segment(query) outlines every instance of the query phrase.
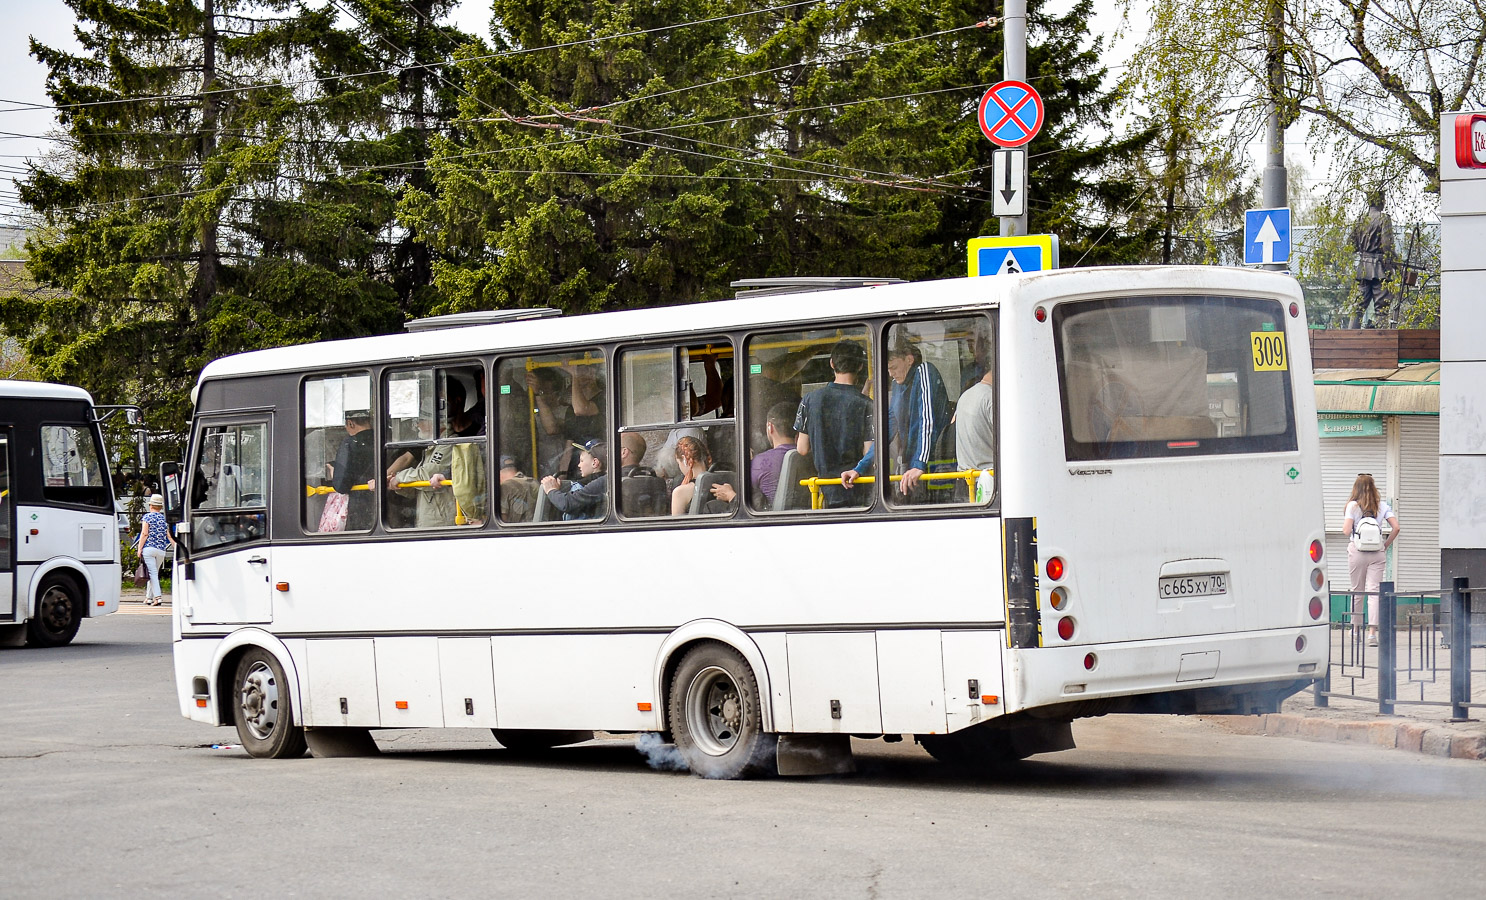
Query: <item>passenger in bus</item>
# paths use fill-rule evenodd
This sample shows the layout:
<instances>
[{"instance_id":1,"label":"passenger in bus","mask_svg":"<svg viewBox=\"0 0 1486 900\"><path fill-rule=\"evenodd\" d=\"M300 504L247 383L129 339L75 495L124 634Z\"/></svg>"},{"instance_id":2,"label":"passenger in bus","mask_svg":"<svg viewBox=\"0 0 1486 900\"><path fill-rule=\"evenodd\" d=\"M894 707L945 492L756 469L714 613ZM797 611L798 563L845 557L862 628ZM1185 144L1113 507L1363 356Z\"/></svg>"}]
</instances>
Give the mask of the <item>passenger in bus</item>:
<instances>
[{"instance_id":1,"label":"passenger in bus","mask_svg":"<svg viewBox=\"0 0 1486 900\"><path fill-rule=\"evenodd\" d=\"M336 453L335 461L329 465L332 486L337 493L348 495L345 530L354 531L370 529L375 519L374 487L375 483L375 463L373 455L370 410L347 410L344 420L346 435ZM352 490L358 486L366 486L366 490Z\"/></svg>"},{"instance_id":2,"label":"passenger in bus","mask_svg":"<svg viewBox=\"0 0 1486 900\"><path fill-rule=\"evenodd\" d=\"M579 478L570 483L565 490L559 478L552 475L544 477L541 482L541 490L547 494L547 501L562 514L563 520L603 518L606 489L607 445L602 441L594 440L575 448L579 450Z\"/></svg>"},{"instance_id":3,"label":"passenger in bus","mask_svg":"<svg viewBox=\"0 0 1486 900\"><path fill-rule=\"evenodd\" d=\"M797 435L793 425L798 405L785 400L770 408L767 414L765 426L766 435L770 443L770 449L755 456L750 463L750 485L752 489L752 502L757 508L771 507L778 484L778 480L785 456L792 450L797 449L796 443Z\"/></svg>"},{"instance_id":4,"label":"passenger in bus","mask_svg":"<svg viewBox=\"0 0 1486 900\"><path fill-rule=\"evenodd\" d=\"M671 515L676 516L687 513L695 493L697 477L711 468L712 458L709 450L701 437L683 436L676 441L675 459L683 480L672 492L671 505Z\"/></svg>"},{"instance_id":5,"label":"passenger in bus","mask_svg":"<svg viewBox=\"0 0 1486 900\"><path fill-rule=\"evenodd\" d=\"M942 377L936 368L924 360L916 345L908 340L899 340L890 348L887 358L888 373L893 382L889 399L888 441L896 447L902 475L897 491L911 502L921 502L925 495L919 487L921 476L929 470L934 450L950 418L949 403ZM850 490L856 478L872 471L876 449L869 447L857 464L842 474L843 484Z\"/></svg>"},{"instance_id":6,"label":"passenger in bus","mask_svg":"<svg viewBox=\"0 0 1486 900\"><path fill-rule=\"evenodd\" d=\"M482 525L485 519L486 487L484 445L478 442L468 441L450 445L450 476L455 505L455 524ZM483 389L478 390L479 396L473 409L464 409L465 393L459 382L451 377L448 383L447 394L449 406L449 430L453 437L471 438L483 435L485 424L483 413ZM444 489L445 477L442 473L435 473L429 478L433 490Z\"/></svg>"},{"instance_id":7,"label":"passenger in bus","mask_svg":"<svg viewBox=\"0 0 1486 900\"><path fill-rule=\"evenodd\" d=\"M635 474L635 469L641 466L647 450L647 443L643 435L637 432L626 432L620 435L620 449L619 460L621 477L629 477Z\"/></svg>"},{"instance_id":8,"label":"passenger in bus","mask_svg":"<svg viewBox=\"0 0 1486 900\"><path fill-rule=\"evenodd\" d=\"M442 482L451 480L453 447L447 444L431 444L423 448L420 460L415 465L413 453L404 451L389 467L387 482L388 490L413 491L416 498L415 527L428 528L454 525L456 516L455 502L451 492ZM457 408L462 409L465 398L464 390L456 381L450 380L446 388L446 401L450 410ZM418 423L421 437L428 439L433 435L423 433L431 430L433 423L430 418L421 417ZM441 437L452 437L452 422L439 431Z\"/></svg>"},{"instance_id":9,"label":"passenger in bus","mask_svg":"<svg viewBox=\"0 0 1486 900\"><path fill-rule=\"evenodd\" d=\"M499 499L502 522L510 523L531 521L535 510L538 493L541 489L536 480L520 471L515 456L505 455L500 458L499 481Z\"/></svg>"},{"instance_id":10,"label":"passenger in bus","mask_svg":"<svg viewBox=\"0 0 1486 900\"><path fill-rule=\"evenodd\" d=\"M956 464L960 470L992 468L994 463L994 391L992 387L993 373L987 369L982 377L960 395L952 422L955 426Z\"/></svg>"},{"instance_id":11,"label":"passenger in bus","mask_svg":"<svg viewBox=\"0 0 1486 900\"><path fill-rule=\"evenodd\" d=\"M533 394L537 435L537 460L533 463L537 474L567 473L571 450L568 438L568 420L571 414L571 393L562 375L555 367L543 367L526 372L526 381Z\"/></svg>"},{"instance_id":12,"label":"passenger in bus","mask_svg":"<svg viewBox=\"0 0 1486 900\"><path fill-rule=\"evenodd\" d=\"M872 401L861 392L867 373L867 355L858 342L843 339L832 348L830 362L834 381L804 396L799 405L793 427L797 434L797 447L800 454L809 458L816 471L823 474L841 472L851 468L864 453L870 452L873 442ZM837 485L823 485L822 489L824 507L833 508L866 505L870 499L866 492L850 492Z\"/></svg>"}]
</instances>

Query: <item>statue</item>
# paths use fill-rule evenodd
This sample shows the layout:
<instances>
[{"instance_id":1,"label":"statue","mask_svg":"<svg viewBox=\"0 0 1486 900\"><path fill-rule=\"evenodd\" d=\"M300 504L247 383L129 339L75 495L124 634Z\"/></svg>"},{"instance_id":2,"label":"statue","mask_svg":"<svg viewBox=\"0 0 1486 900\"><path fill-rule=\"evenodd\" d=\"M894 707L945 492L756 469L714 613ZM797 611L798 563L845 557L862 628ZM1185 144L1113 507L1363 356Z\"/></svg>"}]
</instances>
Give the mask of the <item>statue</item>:
<instances>
[{"instance_id":1,"label":"statue","mask_svg":"<svg viewBox=\"0 0 1486 900\"><path fill-rule=\"evenodd\" d=\"M1361 292L1360 298L1350 317L1348 328L1375 328L1392 324L1387 321L1391 311L1391 299L1387 284L1395 268L1394 251L1393 222L1383 209L1383 195L1381 191L1371 191L1368 196L1369 210L1352 226L1349 239L1357 255L1357 278Z\"/></svg>"}]
</instances>

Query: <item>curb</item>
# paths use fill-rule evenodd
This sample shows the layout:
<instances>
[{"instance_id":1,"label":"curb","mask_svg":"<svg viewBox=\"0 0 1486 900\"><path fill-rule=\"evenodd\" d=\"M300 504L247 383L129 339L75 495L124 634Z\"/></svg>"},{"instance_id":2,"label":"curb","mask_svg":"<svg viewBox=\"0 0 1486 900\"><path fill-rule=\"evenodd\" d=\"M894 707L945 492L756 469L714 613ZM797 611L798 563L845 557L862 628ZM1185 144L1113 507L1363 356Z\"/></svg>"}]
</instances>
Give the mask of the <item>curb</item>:
<instances>
[{"instance_id":1,"label":"curb","mask_svg":"<svg viewBox=\"0 0 1486 900\"><path fill-rule=\"evenodd\" d=\"M1233 733L1290 737L1314 741L1367 744L1439 757L1470 760L1486 760L1486 732L1478 728L1456 728L1413 721L1349 721L1282 713L1252 716L1209 716L1205 718Z\"/></svg>"}]
</instances>

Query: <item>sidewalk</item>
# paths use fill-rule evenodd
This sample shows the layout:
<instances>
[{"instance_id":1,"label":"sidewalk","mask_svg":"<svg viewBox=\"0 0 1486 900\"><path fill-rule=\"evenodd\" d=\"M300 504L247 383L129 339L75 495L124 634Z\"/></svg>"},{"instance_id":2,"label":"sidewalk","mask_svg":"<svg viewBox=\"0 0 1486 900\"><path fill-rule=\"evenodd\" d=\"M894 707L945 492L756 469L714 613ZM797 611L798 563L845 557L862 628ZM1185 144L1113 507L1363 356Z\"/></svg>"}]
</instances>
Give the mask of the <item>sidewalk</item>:
<instances>
[{"instance_id":1,"label":"sidewalk","mask_svg":"<svg viewBox=\"0 0 1486 900\"><path fill-rule=\"evenodd\" d=\"M1308 689L1284 701L1280 713L1258 716L1212 716L1210 720L1235 733L1274 735L1321 741L1363 743L1457 759L1486 760L1486 708L1469 707L1470 722L1450 723L1450 648L1441 646L1438 633L1431 630L1398 631L1397 688L1393 716L1380 715L1377 701L1329 697L1327 707L1317 707L1313 691ZM1378 691L1378 649L1350 640L1341 630L1332 630L1331 693L1376 698ZM1471 703L1486 704L1486 647L1472 650Z\"/></svg>"},{"instance_id":2,"label":"sidewalk","mask_svg":"<svg viewBox=\"0 0 1486 900\"><path fill-rule=\"evenodd\" d=\"M172 606L172 599L169 593L165 594L161 606L150 606L145 604L146 589L125 587L121 590L119 610L119 614L153 614L166 615L170 614Z\"/></svg>"}]
</instances>

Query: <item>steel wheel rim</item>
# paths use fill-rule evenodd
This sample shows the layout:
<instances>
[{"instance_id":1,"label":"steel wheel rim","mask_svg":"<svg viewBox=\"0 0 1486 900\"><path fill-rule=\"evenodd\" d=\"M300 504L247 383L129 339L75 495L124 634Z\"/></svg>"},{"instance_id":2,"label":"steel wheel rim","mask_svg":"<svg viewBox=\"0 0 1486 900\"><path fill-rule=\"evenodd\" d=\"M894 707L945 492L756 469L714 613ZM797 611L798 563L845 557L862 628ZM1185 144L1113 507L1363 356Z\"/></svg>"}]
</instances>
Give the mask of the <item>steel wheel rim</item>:
<instances>
[{"instance_id":1,"label":"steel wheel rim","mask_svg":"<svg viewBox=\"0 0 1486 900\"><path fill-rule=\"evenodd\" d=\"M271 737L277 725L279 696L277 683L271 668L265 662L259 661L254 663L243 679L240 689L240 705L245 725L257 740L266 740Z\"/></svg>"},{"instance_id":2,"label":"steel wheel rim","mask_svg":"<svg viewBox=\"0 0 1486 900\"><path fill-rule=\"evenodd\" d=\"M40 619L50 633L61 633L70 622L72 613L72 599L66 591L53 584L43 595L40 604Z\"/></svg>"},{"instance_id":3,"label":"steel wheel rim","mask_svg":"<svg viewBox=\"0 0 1486 900\"><path fill-rule=\"evenodd\" d=\"M710 666L697 673L688 686L686 696L687 729L698 749L710 756L722 756L731 751L737 743L743 722L743 704L741 694L731 674L721 667Z\"/></svg>"}]
</instances>

